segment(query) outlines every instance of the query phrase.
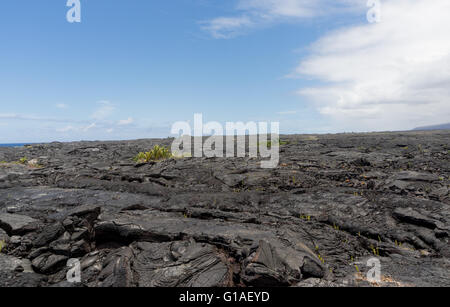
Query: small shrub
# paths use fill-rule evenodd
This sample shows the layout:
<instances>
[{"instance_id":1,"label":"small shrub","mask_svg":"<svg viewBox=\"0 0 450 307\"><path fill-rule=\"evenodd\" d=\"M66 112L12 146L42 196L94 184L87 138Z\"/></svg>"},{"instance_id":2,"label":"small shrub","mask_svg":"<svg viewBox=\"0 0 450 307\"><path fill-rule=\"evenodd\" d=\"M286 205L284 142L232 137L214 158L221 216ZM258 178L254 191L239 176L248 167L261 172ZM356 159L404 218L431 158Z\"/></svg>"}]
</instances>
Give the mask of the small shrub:
<instances>
[{"instance_id":1,"label":"small shrub","mask_svg":"<svg viewBox=\"0 0 450 307\"><path fill-rule=\"evenodd\" d=\"M167 159L171 159L172 155L169 149L163 146L155 145L152 150L147 152L141 152L136 155L133 160L137 163L147 163L151 161L159 161Z\"/></svg>"},{"instance_id":2,"label":"small shrub","mask_svg":"<svg viewBox=\"0 0 450 307\"><path fill-rule=\"evenodd\" d=\"M19 159L18 163L21 164L27 164L28 160L26 157L22 157L24 158Z\"/></svg>"}]
</instances>

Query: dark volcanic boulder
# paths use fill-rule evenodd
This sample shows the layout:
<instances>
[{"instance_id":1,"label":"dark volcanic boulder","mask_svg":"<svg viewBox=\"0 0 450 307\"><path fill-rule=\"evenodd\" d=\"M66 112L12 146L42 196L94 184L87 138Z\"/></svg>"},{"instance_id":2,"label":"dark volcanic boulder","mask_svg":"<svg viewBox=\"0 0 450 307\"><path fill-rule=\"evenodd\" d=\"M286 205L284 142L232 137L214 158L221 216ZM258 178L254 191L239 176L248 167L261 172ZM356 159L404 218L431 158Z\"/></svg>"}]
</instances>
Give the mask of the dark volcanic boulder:
<instances>
[{"instance_id":1,"label":"dark volcanic boulder","mask_svg":"<svg viewBox=\"0 0 450 307\"><path fill-rule=\"evenodd\" d=\"M18 214L0 213L0 227L4 229L8 234L15 235L21 235L34 230L37 228L37 223L38 221L30 217L23 215Z\"/></svg>"},{"instance_id":2,"label":"dark volcanic boulder","mask_svg":"<svg viewBox=\"0 0 450 307\"><path fill-rule=\"evenodd\" d=\"M213 246L207 244L190 241L186 242L180 241L172 243L139 243L135 246L137 255L133 263L133 267L137 274L137 281L139 286L149 287L211 287L230 286L231 274L226 262L226 256Z\"/></svg>"},{"instance_id":3,"label":"dark volcanic boulder","mask_svg":"<svg viewBox=\"0 0 450 307\"><path fill-rule=\"evenodd\" d=\"M33 242L33 245L37 247L41 247L53 241L63 234L65 230L64 226L60 223L58 222L51 225L45 227L42 231L36 238Z\"/></svg>"},{"instance_id":4,"label":"dark volcanic boulder","mask_svg":"<svg viewBox=\"0 0 450 307\"><path fill-rule=\"evenodd\" d=\"M63 268L67 263L68 258L67 256L51 254L52 253L44 253L33 260L32 263L33 269L37 272L45 274L49 274L54 273Z\"/></svg>"}]
</instances>

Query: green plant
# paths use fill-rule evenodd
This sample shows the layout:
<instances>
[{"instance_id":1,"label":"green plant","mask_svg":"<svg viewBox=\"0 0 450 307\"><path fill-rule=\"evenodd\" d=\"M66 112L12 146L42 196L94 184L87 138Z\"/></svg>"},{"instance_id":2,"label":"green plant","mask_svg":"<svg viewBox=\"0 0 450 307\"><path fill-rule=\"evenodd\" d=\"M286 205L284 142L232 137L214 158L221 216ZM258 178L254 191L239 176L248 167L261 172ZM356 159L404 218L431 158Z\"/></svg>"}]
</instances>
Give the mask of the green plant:
<instances>
[{"instance_id":1,"label":"green plant","mask_svg":"<svg viewBox=\"0 0 450 307\"><path fill-rule=\"evenodd\" d=\"M6 245L5 241L3 240L1 240L0 243L0 253L1 253L3 249Z\"/></svg>"},{"instance_id":2,"label":"green plant","mask_svg":"<svg viewBox=\"0 0 450 307\"><path fill-rule=\"evenodd\" d=\"M147 163L151 161L159 161L167 159L171 159L172 155L169 149L163 146L155 145L152 150L147 152L141 152L136 155L133 159L136 163Z\"/></svg>"},{"instance_id":3,"label":"green plant","mask_svg":"<svg viewBox=\"0 0 450 307\"><path fill-rule=\"evenodd\" d=\"M307 221L311 221L311 216L309 215L300 215L300 219L306 220Z\"/></svg>"},{"instance_id":4,"label":"green plant","mask_svg":"<svg viewBox=\"0 0 450 307\"><path fill-rule=\"evenodd\" d=\"M325 260L319 253L318 256L317 256L320 261L324 264L325 264Z\"/></svg>"},{"instance_id":5,"label":"green plant","mask_svg":"<svg viewBox=\"0 0 450 307\"><path fill-rule=\"evenodd\" d=\"M397 241L396 239L395 241L395 245L399 247L402 247L402 243Z\"/></svg>"},{"instance_id":6,"label":"green plant","mask_svg":"<svg viewBox=\"0 0 450 307\"><path fill-rule=\"evenodd\" d=\"M29 160L25 157L21 158L18 160L19 165L20 164L26 164L28 161Z\"/></svg>"},{"instance_id":7,"label":"green plant","mask_svg":"<svg viewBox=\"0 0 450 307\"><path fill-rule=\"evenodd\" d=\"M377 246L376 248L372 245L369 247L371 248L374 255L376 256L380 256L379 249Z\"/></svg>"}]
</instances>

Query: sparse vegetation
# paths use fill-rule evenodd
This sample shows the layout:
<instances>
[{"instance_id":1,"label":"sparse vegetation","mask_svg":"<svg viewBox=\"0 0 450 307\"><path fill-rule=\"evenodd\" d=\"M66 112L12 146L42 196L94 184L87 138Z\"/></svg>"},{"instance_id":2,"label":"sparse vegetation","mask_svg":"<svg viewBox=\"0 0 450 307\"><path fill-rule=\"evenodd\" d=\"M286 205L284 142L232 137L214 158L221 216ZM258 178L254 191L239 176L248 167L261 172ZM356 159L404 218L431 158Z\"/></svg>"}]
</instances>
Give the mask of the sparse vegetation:
<instances>
[{"instance_id":1,"label":"sparse vegetation","mask_svg":"<svg viewBox=\"0 0 450 307\"><path fill-rule=\"evenodd\" d=\"M309 136L304 140L309 141L317 141L319 138L316 136Z\"/></svg>"},{"instance_id":2,"label":"sparse vegetation","mask_svg":"<svg viewBox=\"0 0 450 307\"><path fill-rule=\"evenodd\" d=\"M370 247L372 251L375 256L380 256L379 249L378 247L375 248L372 244Z\"/></svg>"},{"instance_id":3,"label":"sparse vegetation","mask_svg":"<svg viewBox=\"0 0 450 307\"><path fill-rule=\"evenodd\" d=\"M311 220L311 216L309 215L300 215L300 219L304 220L309 221Z\"/></svg>"},{"instance_id":4,"label":"sparse vegetation","mask_svg":"<svg viewBox=\"0 0 450 307\"><path fill-rule=\"evenodd\" d=\"M277 144L277 142L279 146L282 146L290 144L290 142L289 141L285 141L277 139L276 139L272 141L263 142L261 143L257 142L259 148L260 145L265 145L268 147L266 148L271 148L273 144Z\"/></svg>"},{"instance_id":5,"label":"sparse vegetation","mask_svg":"<svg viewBox=\"0 0 450 307\"><path fill-rule=\"evenodd\" d=\"M10 162L4 161L0 161L0 166L6 167L16 165L21 165L30 167L35 168L42 168L43 166L39 164L38 165L38 160L36 159L29 160L27 157L23 157L19 159L20 160Z\"/></svg>"},{"instance_id":6,"label":"sparse vegetation","mask_svg":"<svg viewBox=\"0 0 450 307\"><path fill-rule=\"evenodd\" d=\"M192 154L190 153L185 153L173 152L172 155L173 158L178 159L188 158L192 158Z\"/></svg>"},{"instance_id":7,"label":"sparse vegetation","mask_svg":"<svg viewBox=\"0 0 450 307\"><path fill-rule=\"evenodd\" d=\"M163 146L155 145L152 150L147 152L141 152L136 155L133 160L137 163L147 163L153 161L159 161L168 159L172 158L172 154L168 148Z\"/></svg>"},{"instance_id":8,"label":"sparse vegetation","mask_svg":"<svg viewBox=\"0 0 450 307\"><path fill-rule=\"evenodd\" d=\"M321 264L325 264L325 260L319 253L317 257L318 257L318 259L323 263Z\"/></svg>"},{"instance_id":9,"label":"sparse vegetation","mask_svg":"<svg viewBox=\"0 0 450 307\"><path fill-rule=\"evenodd\" d=\"M395 245L399 247L402 247L402 243L397 241L396 239L395 241Z\"/></svg>"}]
</instances>

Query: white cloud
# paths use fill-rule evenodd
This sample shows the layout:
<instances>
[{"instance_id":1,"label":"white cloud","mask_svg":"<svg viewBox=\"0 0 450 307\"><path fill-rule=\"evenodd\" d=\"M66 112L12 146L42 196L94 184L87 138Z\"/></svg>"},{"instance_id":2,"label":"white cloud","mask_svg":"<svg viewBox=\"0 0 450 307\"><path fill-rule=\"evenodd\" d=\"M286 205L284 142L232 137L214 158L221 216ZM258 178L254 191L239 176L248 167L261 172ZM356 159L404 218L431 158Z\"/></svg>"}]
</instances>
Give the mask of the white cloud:
<instances>
[{"instance_id":1,"label":"white cloud","mask_svg":"<svg viewBox=\"0 0 450 307\"><path fill-rule=\"evenodd\" d=\"M64 133L72 131L77 131L78 129L74 127L69 125L70 126L68 126L61 128L56 129L57 132L61 132Z\"/></svg>"},{"instance_id":2,"label":"white cloud","mask_svg":"<svg viewBox=\"0 0 450 307\"><path fill-rule=\"evenodd\" d=\"M96 123L92 123L92 124L80 126L75 126L69 125L62 128L59 128L55 130L58 132L64 133L73 132L87 132L91 130L92 129L97 127L97 125Z\"/></svg>"},{"instance_id":3,"label":"white cloud","mask_svg":"<svg viewBox=\"0 0 450 307\"><path fill-rule=\"evenodd\" d=\"M96 123L93 123L91 124L81 128L83 132L87 132L92 129L96 127L97 126Z\"/></svg>"},{"instance_id":4,"label":"white cloud","mask_svg":"<svg viewBox=\"0 0 450 307\"><path fill-rule=\"evenodd\" d=\"M59 118L44 117L40 116L24 114L10 113L0 113L0 119L16 120L23 121L31 121L52 122L61 122L65 123L70 122L79 122L79 121L67 119Z\"/></svg>"},{"instance_id":5,"label":"white cloud","mask_svg":"<svg viewBox=\"0 0 450 307\"><path fill-rule=\"evenodd\" d=\"M237 16L230 16L220 17L204 22L203 29L207 31L215 38L231 38L244 33L249 29L269 24L289 21L306 19L314 17L353 11L361 11L362 8L366 8L366 0L239 0L236 11L239 12Z\"/></svg>"},{"instance_id":6,"label":"white cloud","mask_svg":"<svg viewBox=\"0 0 450 307\"><path fill-rule=\"evenodd\" d=\"M94 112L90 117L96 120L104 120L113 114L116 109L116 107L108 101L99 101L98 104L100 105Z\"/></svg>"},{"instance_id":7,"label":"white cloud","mask_svg":"<svg viewBox=\"0 0 450 307\"><path fill-rule=\"evenodd\" d=\"M267 18L284 17L301 17L301 18L314 16L319 12L318 8L321 1L315 0L241 0L238 6L239 9L247 12L251 12L256 15Z\"/></svg>"},{"instance_id":8,"label":"white cloud","mask_svg":"<svg viewBox=\"0 0 450 307\"><path fill-rule=\"evenodd\" d=\"M203 22L204 26L202 28L207 31L215 38L220 39L231 38L239 34L243 27L250 27L254 24L248 17L244 16L238 17L220 17L207 22Z\"/></svg>"},{"instance_id":9,"label":"white cloud","mask_svg":"<svg viewBox=\"0 0 450 307\"><path fill-rule=\"evenodd\" d=\"M299 93L314 102L320 112L340 122L343 128L357 127L367 130L383 130L406 129L435 123L448 122L450 115L450 43L448 31L450 24L448 12L450 12L450 0L392 0L383 2L381 9L382 17L381 23L359 25L333 32L319 39L312 47L312 54L302 61L295 71L298 75L320 81L327 85L301 89Z\"/></svg>"},{"instance_id":10,"label":"white cloud","mask_svg":"<svg viewBox=\"0 0 450 307\"><path fill-rule=\"evenodd\" d=\"M62 104L58 104L55 106L59 109L67 109L68 107L68 105L66 104L60 103Z\"/></svg>"},{"instance_id":11,"label":"white cloud","mask_svg":"<svg viewBox=\"0 0 450 307\"><path fill-rule=\"evenodd\" d=\"M123 120L119 120L118 125L121 126L129 125L133 123L134 121L134 119L130 117L130 118Z\"/></svg>"},{"instance_id":12,"label":"white cloud","mask_svg":"<svg viewBox=\"0 0 450 307\"><path fill-rule=\"evenodd\" d=\"M282 115L292 115L297 114L297 111L280 111L282 112L278 112L277 114Z\"/></svg>"}]
</instances>

